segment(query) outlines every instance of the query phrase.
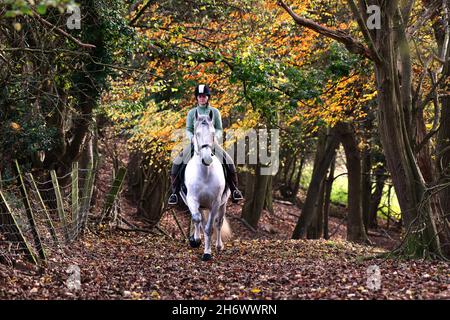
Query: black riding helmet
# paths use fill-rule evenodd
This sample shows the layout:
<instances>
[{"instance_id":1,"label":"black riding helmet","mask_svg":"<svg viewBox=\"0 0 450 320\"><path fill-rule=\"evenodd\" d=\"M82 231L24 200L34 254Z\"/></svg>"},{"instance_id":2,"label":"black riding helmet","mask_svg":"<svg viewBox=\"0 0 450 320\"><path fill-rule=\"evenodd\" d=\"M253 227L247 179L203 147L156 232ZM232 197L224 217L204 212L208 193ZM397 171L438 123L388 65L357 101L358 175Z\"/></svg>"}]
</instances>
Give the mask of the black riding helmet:
<instances>
[{"instance_id":1,"label":"black riding helmet","mask_svg":"<svg viewBox=\"0 0 450 320\"><path fill-rule=\"evenodd\" d=\"M209 97L211 96L210 89L208 85L200 84L202 85L197 85L195 91L195 97L196 97L200 94L204 94L208 96Z\"/></svg>"}]
</instances>

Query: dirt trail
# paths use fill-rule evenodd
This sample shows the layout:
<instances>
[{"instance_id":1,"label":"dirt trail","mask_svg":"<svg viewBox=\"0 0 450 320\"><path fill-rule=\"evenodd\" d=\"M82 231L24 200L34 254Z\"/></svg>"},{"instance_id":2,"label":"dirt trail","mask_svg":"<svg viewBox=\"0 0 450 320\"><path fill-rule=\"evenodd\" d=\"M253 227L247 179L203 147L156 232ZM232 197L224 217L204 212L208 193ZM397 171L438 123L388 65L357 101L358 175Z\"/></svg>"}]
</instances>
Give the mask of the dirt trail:
<instances>
[{"instance_id":1,"label":"dirt trail","mask_svg":"<svg viewBox=\"0 0 450 320\"><path fill-rule=\"evenodd\" d=\"M229 209L230 223L234 231L234 239L227 243L224 251L209 262L200 261L201 249L191 249L181 238L181 233L176 227L170 214L163 218L161 225L177 239L171 240L164 236L141 233L105 230L98 235L90 234L60 252L53 252L49 260L49 266L40 272L25 264L20 264L16 270L0 265L0 299L181 299L450 299L450 269L448 264L442 262L416 261L398 261L367 258L384 251L379 248L356 245L342 240L288 240L289 235L280 231L290 224L278 217L265 215L256 234L246 229L236 216L238 207L233 205ZM80 266L81 290L68 290L67 283L70 274L66 272L70 265ZM381 288L373 291L368 283L367 269L373 265L378 265L381 275ZM187 215L178 213L181 223L187 223ZM282 216L283 208L279 208L278 213Z\"/></svg>"}]
</instances>

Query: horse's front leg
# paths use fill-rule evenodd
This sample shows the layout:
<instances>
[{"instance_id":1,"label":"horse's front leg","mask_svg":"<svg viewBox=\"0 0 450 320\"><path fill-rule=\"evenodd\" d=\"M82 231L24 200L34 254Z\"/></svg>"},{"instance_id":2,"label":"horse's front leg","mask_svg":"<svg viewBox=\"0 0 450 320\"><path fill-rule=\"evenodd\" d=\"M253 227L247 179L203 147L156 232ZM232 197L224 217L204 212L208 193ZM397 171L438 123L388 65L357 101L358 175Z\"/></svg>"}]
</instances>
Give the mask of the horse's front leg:
<instances>
[{"instance_id":1,"label":"horse's front leg","mask_svg":"<svg viewBox=\"0 0 450 320\"><path fill-rule=\"evenodd\" d=\"M203 261L207 261L212 258L211 251L211 240L213 229L213 224L217 215L218 207L218 205L213 205L211 210L206 224L204 228L205 247L203 257L202 255L202 259Z\"/></svg>"},{"instance_id":2,"label":"horse's front leg","mask_svg":"<svg viewBox=\"0 0 450 320\"><path fill-rule=\"evenodd\" d=\"M194 248L198 248L201 244L201 241L200 236L201 230L202 216L199 210L199 202L195 199L191 197L187 197L187 202L189 209L191 213L192 220L194 224L194 234L189 236L189 240L190 246Z\"/></svg>"}]
</instances>

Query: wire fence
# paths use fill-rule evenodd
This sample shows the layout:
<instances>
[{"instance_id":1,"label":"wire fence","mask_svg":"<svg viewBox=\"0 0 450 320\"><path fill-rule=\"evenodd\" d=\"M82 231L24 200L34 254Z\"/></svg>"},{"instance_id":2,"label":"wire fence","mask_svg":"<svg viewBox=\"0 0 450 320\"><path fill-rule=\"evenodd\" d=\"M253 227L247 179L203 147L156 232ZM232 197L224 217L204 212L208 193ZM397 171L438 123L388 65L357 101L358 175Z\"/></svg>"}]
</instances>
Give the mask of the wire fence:
<instances>
[{"instance_id":1,"label":"wire fence","mask_svg":"<svg viewBox=\"0 0 450 320\"><path fill-rule=\"evenodd\" d=\"M31 173L22 173L20 168L16 161L17 176L0 181L0 258L14 259L24 257L36 264L41 264L47 260L47 252L69 244L82 235L87 225L89 214L92 210L91 202L93 194L96 171L91 164L87 169L78 169L78 163L73 163L71 172L63 176L58 177L55 171L51 171L39 178L34 177ZM104 200L100 212L103 217L110 213L116 204L117 197L122 187L126 170L122 168L113 176L113 181Z\"/></svg>"}]
</instances>

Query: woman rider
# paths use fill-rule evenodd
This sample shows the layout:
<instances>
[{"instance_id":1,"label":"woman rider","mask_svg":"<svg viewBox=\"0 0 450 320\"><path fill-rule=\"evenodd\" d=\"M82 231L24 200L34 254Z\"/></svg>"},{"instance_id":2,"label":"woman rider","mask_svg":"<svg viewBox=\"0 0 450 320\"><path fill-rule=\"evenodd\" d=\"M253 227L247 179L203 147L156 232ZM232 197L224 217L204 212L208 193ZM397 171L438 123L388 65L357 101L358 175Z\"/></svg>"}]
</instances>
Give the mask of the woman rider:
<instances>
[{"instance_id":1,"label":"woman rider","mask_svg":"<svg viewBox=\"0 0 450 320\"><path fill-rule=\"evenodd\" d=\"M170 195L168 203L172 205L178 203L178 193L181 185L180 172L186 165L188 161L192 156L193 148L192 138L194 134L194 130L195 112L197 111L199 115L207 115L212 109L214 116L214 124L216 137L214 147L215 156L219 159L226 169L227 182L232 194L232 201L237 202L243 198L241 191L238 188L238 182L236 168L232 159L228 154L217 142L222 137L223 131L221 117L219 110L213 107L209 104L210 90L207 85L198 85L195 90L195 95L197 102L197 106L190 110L187 116L186 129L187 136L191 143L184 148L174 161L171 172L172 194Z\"/></svg>"}]
</instances>

